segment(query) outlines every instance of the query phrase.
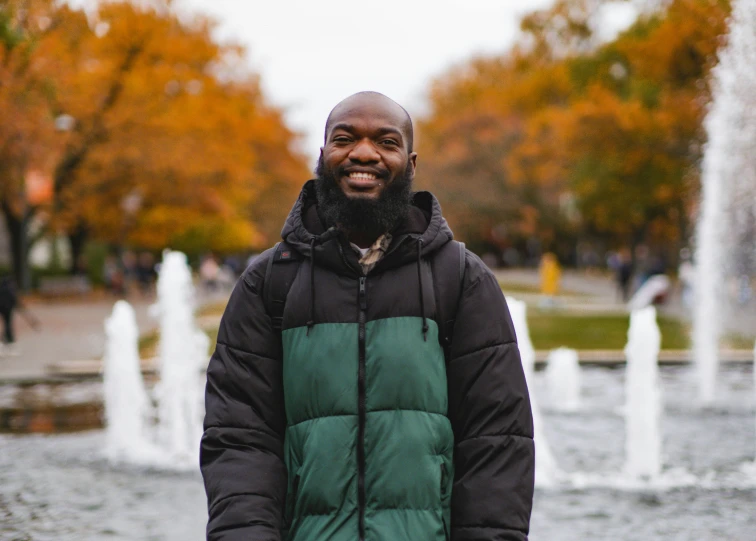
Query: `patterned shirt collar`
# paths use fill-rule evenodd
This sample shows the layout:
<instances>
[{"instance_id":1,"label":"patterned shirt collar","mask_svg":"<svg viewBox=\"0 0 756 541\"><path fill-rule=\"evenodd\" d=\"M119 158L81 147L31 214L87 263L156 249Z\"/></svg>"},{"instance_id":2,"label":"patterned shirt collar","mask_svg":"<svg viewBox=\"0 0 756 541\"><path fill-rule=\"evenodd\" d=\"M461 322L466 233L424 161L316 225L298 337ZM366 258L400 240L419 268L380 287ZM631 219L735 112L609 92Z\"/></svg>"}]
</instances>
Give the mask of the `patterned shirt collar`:
<instances>
[{"instance_id":1,"label":"patterned shirt collar","mask_svg":"<svg viewBox=\"0 0 756 541\"><path fill-rule=\"evenodd\" d=\"M364 274L368 274L383 257L388 249L392 240L392 235L389 233L385 233L376 239L376 240L367 250L363 256L358 247L352 245L359 254L360 258L359 262Z\"/></svg>"}]
</instances>

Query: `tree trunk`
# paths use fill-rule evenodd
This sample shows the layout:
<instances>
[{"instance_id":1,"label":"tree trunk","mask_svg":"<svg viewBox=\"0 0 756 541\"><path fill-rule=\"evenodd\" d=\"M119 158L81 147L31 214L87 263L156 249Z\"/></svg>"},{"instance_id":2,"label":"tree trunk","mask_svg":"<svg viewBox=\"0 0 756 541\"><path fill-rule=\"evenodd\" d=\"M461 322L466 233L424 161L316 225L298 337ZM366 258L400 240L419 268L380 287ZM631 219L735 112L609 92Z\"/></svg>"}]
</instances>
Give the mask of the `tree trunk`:
<instances>
[{"instance_id":1,"label":"tree trunk","mask_svg":"<svg viewBox=\"0 0 756 541\"><path fill-rule=\"evenodd\" d=\"M26 290L30 285L27 280L28 276L28 252L29 254L28 238L23 238L27 233L27 229L25 226L29 219L28 211L25 217L16 216L9 205L3 200L2 209L6 226L10 239L11 250L12 270L13 276L16 282L22 289Z\"/></svg>"},{"instance_id":2,"label":"tree trunk","mask_svg":"<svg viewBox=\"0 0 756 541\"><path fill-rule=\"evenodd\" d=\"M87 225L83 222L78 222L72 231L68 235L71 251L71 259L70 272L73 276L84 272L84 267L82 264L82 258L88 237L89 232Z\"/></svg>"}]
</instances>

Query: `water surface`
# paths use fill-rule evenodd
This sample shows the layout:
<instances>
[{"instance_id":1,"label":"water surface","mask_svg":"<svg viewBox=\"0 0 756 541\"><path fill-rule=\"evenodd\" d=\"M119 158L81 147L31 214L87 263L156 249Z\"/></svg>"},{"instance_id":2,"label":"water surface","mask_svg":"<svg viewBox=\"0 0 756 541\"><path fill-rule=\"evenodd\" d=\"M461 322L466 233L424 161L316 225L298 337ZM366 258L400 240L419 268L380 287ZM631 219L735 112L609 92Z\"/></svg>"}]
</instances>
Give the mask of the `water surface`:
<instances>
[{"instance_id":1,"label":"water surface","mask_svg":"<svg viewBox=\"0 0 756 541\"><path fill-rule=\"evenodd\" d=\"M620 477L624 450L624 424L622 416L624 371L595 368L583 369L583 407L579 413L560 413L551 409L542 372L536 374L533 388L543 408L546 436L567 479L560 486L537 490L530 541L635 541L639 539L753 541L756 537L756 479L740 471L756 454L756 429L752 368L741 365L725 369L717 390L719 398L712 408L702 409L695 406L697 393L694 374L688 368L663 368L661 372L666 412L663 423L664 470L667 477L663 487L629 489ZM108 464L103 458L104 432L99 431L51 436L0 436L0 539L4 541L90 541L203 541L206 518L205 497L199 472L175 473ZM679 469L697 481L691 487L672 472Z\"/></svg>"}]
</instances>

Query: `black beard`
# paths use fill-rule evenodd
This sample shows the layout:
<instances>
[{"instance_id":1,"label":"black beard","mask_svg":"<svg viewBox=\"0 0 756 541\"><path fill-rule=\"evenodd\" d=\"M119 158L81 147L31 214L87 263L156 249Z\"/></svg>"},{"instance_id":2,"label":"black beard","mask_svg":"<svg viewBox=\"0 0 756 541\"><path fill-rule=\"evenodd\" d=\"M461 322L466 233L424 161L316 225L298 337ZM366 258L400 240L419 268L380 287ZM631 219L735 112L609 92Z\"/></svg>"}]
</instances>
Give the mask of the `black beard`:
<instances>
[{"instance_id":1,"label":"black beard","mask_svg":"<svg viewBox=\"0 0 756 541\"><path fill-rule=\"evenodd\" d=\"M394 229L405 219L411 206L413 173L412 165L409 161L403 174L397 177L383 189L378 198L364 197L349 197L344 193L339 184L337 174L332 170L326 169L321 155L316 170L315 188L320 218L325 221L326 227L339 226L348 233L355 233L374 239Z\"/></svg>"}]
</instances>

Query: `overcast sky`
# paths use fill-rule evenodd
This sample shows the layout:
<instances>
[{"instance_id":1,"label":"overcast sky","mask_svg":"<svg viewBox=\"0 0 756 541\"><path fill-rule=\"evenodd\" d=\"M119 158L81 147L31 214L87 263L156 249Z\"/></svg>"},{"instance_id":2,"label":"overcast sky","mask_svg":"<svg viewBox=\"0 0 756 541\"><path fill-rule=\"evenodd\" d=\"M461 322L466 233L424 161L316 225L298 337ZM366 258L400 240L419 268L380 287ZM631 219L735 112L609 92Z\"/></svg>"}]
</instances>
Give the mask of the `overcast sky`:
<instances>
[{"instance_id":1,"label":"overcast sky","mask_svg":"<svg viewBox=\"0 0 756 541\"><path fill-rule=\"evenodd\" d=\"M231 37L247 45L251 64L261 74L264 91L273 102L285 108L290 125L305 134L303 150L314 159L322 142L322 131L327 114L336 103L352 93L363 90L377 90L403 104L413 115L421 113L430 79L450 66L476 54L491 54L503 51L512 44L522 13L547 5L552 0L532 0L519 7L507 0L413 0L374 2L370 1L318 0L180 0L183 4L215 16L221 23L219 38Z\"/></svg>"},{"instance_id":2,"label":"overcast sky","mask_svg":"<svg viewBox=\"0 0 756 541\"><path fill-rule=\"evenodd\" d=\"M339 101L352 93L363 90L379 91L401 103L415 116L423 113L426 94L432 79L450 67L474 56L501 53L511 46L517 34L519 21L523 14L551 4L553 0L532 0L522 3L504 0L388 0L384 2L333 0L173 0L181 8L205 12L220 21L217 38L234 40L247 45L251 67L262 75L263 90L273 103L285 108L288 125L303 133L302 150L314 159L322 142L322 131L328 112ZM618 17L610 17L605 27L624 26L625 17L620 12ZM93 0L68 0L73 4L85 4Z\"/></svg>"}]
</instances>

